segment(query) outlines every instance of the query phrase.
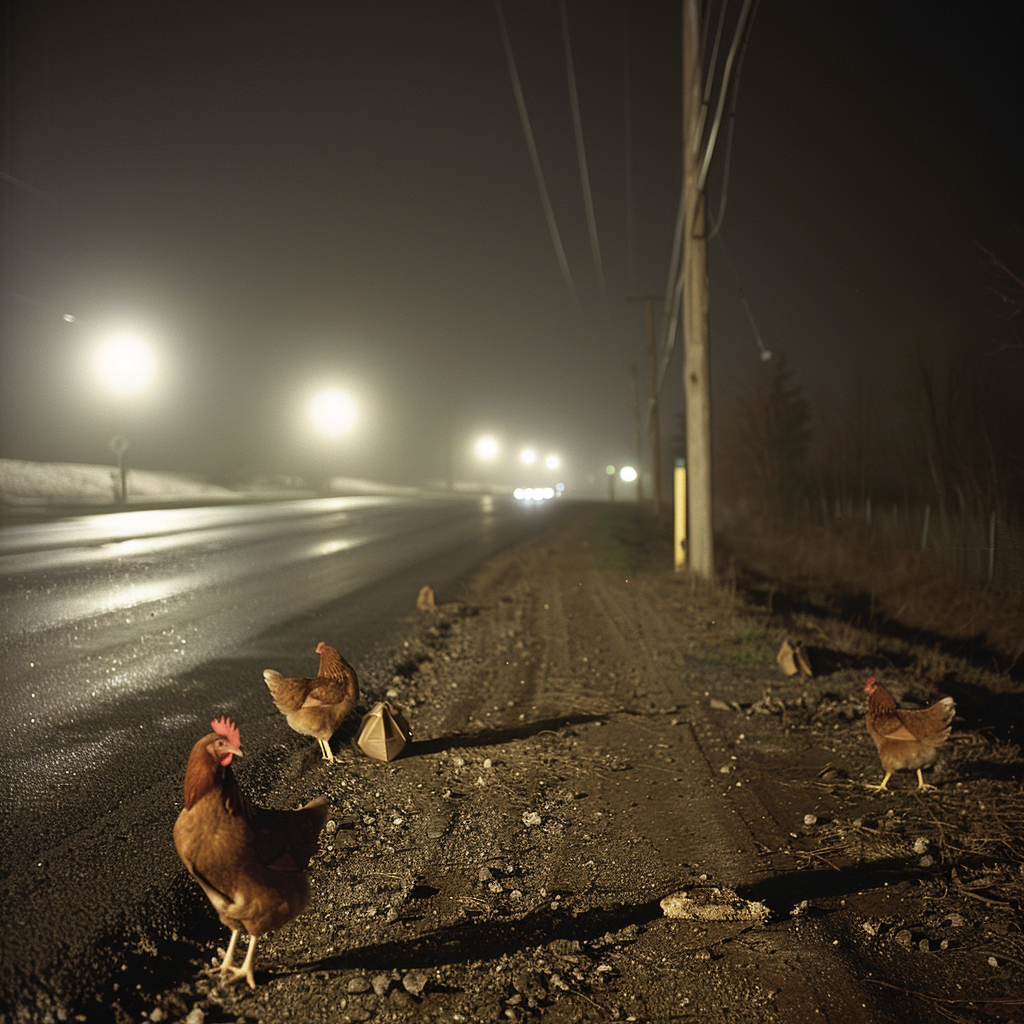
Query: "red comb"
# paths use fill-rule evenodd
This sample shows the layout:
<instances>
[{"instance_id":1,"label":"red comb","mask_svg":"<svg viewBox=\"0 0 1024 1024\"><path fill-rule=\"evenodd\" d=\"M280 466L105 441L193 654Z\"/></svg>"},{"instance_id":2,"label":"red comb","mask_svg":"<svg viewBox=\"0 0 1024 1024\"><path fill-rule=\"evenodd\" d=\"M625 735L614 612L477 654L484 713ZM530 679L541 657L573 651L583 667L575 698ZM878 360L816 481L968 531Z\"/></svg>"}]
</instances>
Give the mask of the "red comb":
<instances>
[{"instance_id":1,"label":"red comb","mask_svg":"<svg viewBox=\"0 0 1024 1024\"><path fill-rule=\"evenodd\" d=\"M227 717L221 717L211 721L211 726L215 732L225 737L232 746L239 748L241 744L239 731L237 726Z\"/></svg>"}]
</instances>

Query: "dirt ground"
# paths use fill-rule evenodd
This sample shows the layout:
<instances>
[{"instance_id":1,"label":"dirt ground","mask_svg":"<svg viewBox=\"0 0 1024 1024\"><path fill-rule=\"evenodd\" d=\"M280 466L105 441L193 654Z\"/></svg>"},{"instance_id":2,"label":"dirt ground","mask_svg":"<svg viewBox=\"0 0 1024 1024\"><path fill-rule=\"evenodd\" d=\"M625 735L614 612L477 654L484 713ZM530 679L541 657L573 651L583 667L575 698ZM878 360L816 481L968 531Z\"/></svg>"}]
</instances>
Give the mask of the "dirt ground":
<instances>
[{"instance_id":1,"label":"dirt ground","mask_svg":"<svg viewBox=\"0 0 1024 1024\"><path fill-rule=\"evenodd\" d=\"M485 1021L718 1021L845 1022L1024 1021L1024 801L1021 758L1011 723L1008 682L911 640L880 636L822 616L778 613L671 571L663 531L634 506L581 506L559 515L549 531L494 558L429 612L411 613L398 642L359 669L366 705L387 695L406 712L414 742L391 764L369 760L339 734L337 764L321 762L316 744L279 725L287 751L280 785L262 793L244 759L235 773L254 799L270 806L291 806L326 792L333 810L310 870L313 894L308 912L258 945L256 990L223 987L200 973L228 939L198 887L184 872L175 880L176 930L145 937L100 998L67 1019L210 1022ZM908 772L893 777L889 795L866 790L882 773L864 724L863 682L874 673L908 706L951 692L966 709L923 795ZM821 674L786 677L774 656L787 635L804 639ZM684 917L667 917L660 901L681 891Z\"/></svg>"}]
</instances>

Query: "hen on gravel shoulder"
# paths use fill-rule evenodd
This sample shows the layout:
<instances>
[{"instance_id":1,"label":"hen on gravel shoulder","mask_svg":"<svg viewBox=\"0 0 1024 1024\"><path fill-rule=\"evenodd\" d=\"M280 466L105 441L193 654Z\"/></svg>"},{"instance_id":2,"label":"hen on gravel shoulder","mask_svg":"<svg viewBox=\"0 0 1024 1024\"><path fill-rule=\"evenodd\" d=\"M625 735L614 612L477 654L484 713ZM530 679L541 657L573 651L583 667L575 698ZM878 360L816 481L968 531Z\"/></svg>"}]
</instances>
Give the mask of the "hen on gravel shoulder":
<instances>
[{"instance_id":1,"label":"hen on gravel shoulder","mask_svg":"<svg viewBox=\"0 0 1024 1024\"><path fill-rule=\"evenodd\" d=\"M954 698L944 697L926 709L900 709L891 695L873 676L865 682L864 692L869 695L866 723L868 731L877 748L884 774L881 784L866 786L875 791L887 790L887 782L895 771L916 768L919 791L936 788L924 782L921 769L934 763L940 746L948 739L955 710Z\"/></svg>"},{"instance_id":2,"label":"hen on gravel shoulder","mask_svg":"<svg viewBox=\"0 0 1024 1024\"><path fill-rule=\"evenodd\" d=\"M355 671L333 647L320 641L315 652L321 656L316 678L289 678L272 669L264 670L264 677L274 703L292 729L301 734L312 736L318 741L323 759L334 762L335 758L329 743L335 732L354 707L358 698L358 679Z\"/></svg>"},{"instance_id":3,"label":"hen on gravel shoulder","mask_svg":"<svg viewBox=\"0 0 1024 1024\"><path fill-rule=\"evenodd\" d=\"M326 796L318 797L298 810L267 810L254 806L241 791L231 768L232 758L242 756L239 731L231 720L222 717L211 722L214 731L195 743L187 764L184 788L185 804L174 826L174 843L180 858L206 894L224 924L232 933L225 957L219 968L222 982L234 982L244 977L254 989L253 957L258 938L290 921L306 907L310 893L306 869L317 848L319 834L327 819L329 808ZM242 966L235 968L232 961L242 928L252 937Z\"/></svg>"}]
</instances>

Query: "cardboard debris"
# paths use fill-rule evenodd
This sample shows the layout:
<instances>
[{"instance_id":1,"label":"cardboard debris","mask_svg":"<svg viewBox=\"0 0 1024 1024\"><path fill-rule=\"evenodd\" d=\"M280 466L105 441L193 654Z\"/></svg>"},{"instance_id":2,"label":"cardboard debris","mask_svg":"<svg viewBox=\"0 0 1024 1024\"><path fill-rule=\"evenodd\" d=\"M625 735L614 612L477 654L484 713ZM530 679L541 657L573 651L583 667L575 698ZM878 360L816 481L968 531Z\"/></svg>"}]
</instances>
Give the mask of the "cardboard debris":
<instances>
[{"instance_id":1,"label":"cardboard debris","mask_svg":"<svg viewBox=\"0 0 1024 1024\"><path fill-rule=\"evenodd\" d=\"M752 924L763 924L769 916L769 910L763 903L744 900L729 888L703 887L671 894L660 901L660 905L666 917L702 921L748 922Z\"/></svg>"},{"instance_id":2,"label":"cardboard debris","mask_svg":"<svg viewBox=\"0 0 1024 1024\"><path fill-rule=\"evenodd\" d=\"M785 639L782 644L776 659L786 675L791 676L800 673L807 676L813 676L810 660L801 640L795 640Z\"/></svg>"},{"instance_id":3,"label":"cardboard debris","mask_svg":"<svg viewBox=\"0 0 1024 1024\"><path fill-rule=\"evenodd\" d=\"M424 585L420 590L417 598L416 605L417 609L422 611L431 610L436 608L434 590L428 585Z\"/></svg>"},{"instance_id":4,"label":"cardboard debris","mask_svg":"<svg viewBox=\"0 0 1024 1024\"><path fill-rule=\"evenodd\" d=\"M357 737L357 744L364 753L373 758L385 761L393 760L402 752L411 735L411 731L406 720L399 710L388 702L379 702L363 717Z\"/></svg>"}]
</instances>

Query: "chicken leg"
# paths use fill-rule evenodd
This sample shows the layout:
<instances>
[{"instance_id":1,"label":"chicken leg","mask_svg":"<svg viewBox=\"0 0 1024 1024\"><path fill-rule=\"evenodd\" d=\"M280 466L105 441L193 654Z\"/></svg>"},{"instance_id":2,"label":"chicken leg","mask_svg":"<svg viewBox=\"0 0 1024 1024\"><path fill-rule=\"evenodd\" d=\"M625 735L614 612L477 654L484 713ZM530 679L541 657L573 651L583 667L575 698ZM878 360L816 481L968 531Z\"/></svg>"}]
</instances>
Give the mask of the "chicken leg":
<instances>
[{"instance_id":1,"label":"chicken leg","mask_svg":"<svg viewBox=\"0 0 1024 1024\"><path fill-rule=\"evenodd\" d=\"M889 792L887 788L887 783L893 772L886 772L881 784L864 784L867 789L877 792L884 791ZM919 779L920 777L920 770L918 770Z\"/></svg>"},{"instance_id":2,"label":"chicken leg","mask_svg":"<svg viewBox=\"0 0 1024 1024\"><path fill-rule=\"evenodd\" d=\"M209 972L219 971L221 984L231 984L244 977L251 988L255 989L254 971L252 967L257 936L251 936L248 949L242 965L238 967L233 967L233 959L241 929L232 930L230 941L223 960L219 968L214 968Z\"/></svg>"},{"instance_id":3,"label":"chicken leg","mask_svg":"<svg viewBox=\"0 0 1024 1024\"><path fill-rule=\"evenodd\" d=\"M924 782L921 768L917 768L917 773L919 784L918 791L937 790L935 786Z\"/></svg>"},{"instance_id":4,"label":"chicken leg","mask_svg":"<svg viewBox=\"0 0 1024 1024\"><path fill-rule=\"evenodd\" d=\"M323 759L333 762L335 758L331 749L328 741L321 740L317 739L320 746Z\"/></svg>"}]
</instances>

